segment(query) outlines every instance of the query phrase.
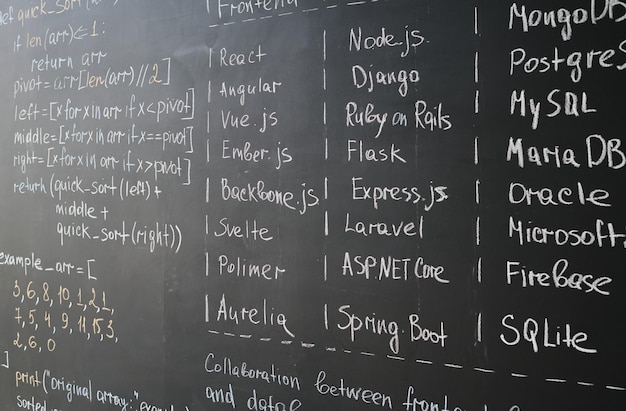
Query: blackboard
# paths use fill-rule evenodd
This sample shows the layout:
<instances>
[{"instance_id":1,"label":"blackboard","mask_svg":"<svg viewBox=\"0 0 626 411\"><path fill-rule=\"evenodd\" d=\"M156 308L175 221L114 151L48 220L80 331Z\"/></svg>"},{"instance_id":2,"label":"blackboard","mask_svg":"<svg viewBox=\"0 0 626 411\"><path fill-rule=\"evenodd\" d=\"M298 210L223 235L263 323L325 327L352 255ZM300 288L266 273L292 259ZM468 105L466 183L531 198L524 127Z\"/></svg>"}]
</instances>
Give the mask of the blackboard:
<instances>
[{"instance_id":1,"label":"blackboard","mask_svg":"<svg viewBox=\"0 0 626 411\"><path fill-rule=\"evenodd\" d=\"M623 344L625 222L624 76L626 72L625 6L619 1L245 0L100 0L8 1L0 6L2 148L0 155L0 405L3 410L58 410L185 411L210 410L546 410L621 409L626 399Z\"/></svg>"}]
</instances>

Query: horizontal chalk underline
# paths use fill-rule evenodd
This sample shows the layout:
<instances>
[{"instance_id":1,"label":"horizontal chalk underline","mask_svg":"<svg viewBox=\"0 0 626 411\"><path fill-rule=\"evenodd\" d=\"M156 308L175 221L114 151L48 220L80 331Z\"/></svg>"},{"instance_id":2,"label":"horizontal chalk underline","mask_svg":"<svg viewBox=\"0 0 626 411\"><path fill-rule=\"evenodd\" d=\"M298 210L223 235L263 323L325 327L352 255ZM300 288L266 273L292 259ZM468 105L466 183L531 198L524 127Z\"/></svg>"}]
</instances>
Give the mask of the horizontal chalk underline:
<instances>
[{"instance_id":1,"label":"horizontal chalk underline","mask_svg":"<svg viewBox=\"0 0 626 411\"><path fill-rule=\"evenodd\" d=\"M460 364L448 363L435 364L435 362L425 359L414 359L414 363L419 364L441 366L452 369L461 370L465 369L487 374L495 374L502 373L495 370L486 368L465 366ZM563 384L571 382L584 387L594 387L602 385L583 381L572 381L565 379L552 377L542 379L542 381L549 383ZM345 349L338 349L335 347L324 347L323 349L328 352L342 352L349 355L356 354L366 357L383 357L383 355L379 355L375 353L364 351L359 352ZM215 330L208 330L209 334L222 335L228 337L236 337L244 339L253 339L251 334L242 334L238 335L230 332L222 332ZM396 361L404 361L409 362L410 360L405 357L395 355L385 354L384 358ZM608 390L626 392L626 387L611 385L605 385L602 387ZM317 347L318 344L302 341L296 344L303 348L310 349ZM511 371L508 375L515 378L531 378L528 374L524 374ZM291 340L279 340L280 345L294 345L295 341ZM264 342L270 342L274 340L269 337L262 337L257 340Z\"/></svg>"},{"instance_id":2,"label":"horizontal chalk underline","mask_svg":"<svg viewBox=\"0 0 626 411\"><path fill-rule=\"evenodd\" d=\"M255 22L256 21L269 19L275 16L279 17L283 17L290 16L296 14L296 11L289 12L283 12L273 15L272 14L255 18L255 17L243 19L244 20L212 24L207 27L214 28L222 26L229 26L235 24ZM342 6L338 4L334 4L332 5L328 5L321 7L317 7L299 10L300 12L305 13L312 13L324 10L331 10ZM359 1L355 1L345 4L345 6L351 7L364 5L372 3L376 3L380 0L361 0Z\"/></svg>"}]
</instances>

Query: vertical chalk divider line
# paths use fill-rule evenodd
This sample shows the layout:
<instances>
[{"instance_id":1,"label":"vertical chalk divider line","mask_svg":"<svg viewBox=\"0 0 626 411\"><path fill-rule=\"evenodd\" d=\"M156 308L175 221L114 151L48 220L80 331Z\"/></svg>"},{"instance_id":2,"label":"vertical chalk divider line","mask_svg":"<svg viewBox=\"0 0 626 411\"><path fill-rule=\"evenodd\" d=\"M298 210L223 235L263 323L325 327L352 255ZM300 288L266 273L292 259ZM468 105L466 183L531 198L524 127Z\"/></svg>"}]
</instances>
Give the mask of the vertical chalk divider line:
<instances>
[{"instance_id":1,"label":"vertical chalk divider line","mask_svg":"<svg viewBox=\"0 0 626 411\"><path fill-rule=\"evenodd\" d=\"M206 178L205 197L205 201L208 205L209 201L209 190L210 182L209 177ZM207 164L210 163L210 138L207 138L206 143L206 160ZM211 100L211 81L209 80L207 88L207 102L210 106ZM210 133L210 112L207 107L207 129L206 131L208 136ZM205 235L209 235L209 218L207 213L205 219ZM207 277L208 275L208 267L207 269Z\"/></svg>"},{"instance_id":2,"label":"vertical chalk divider line","mask_svg":"<svg viewBox=\"0 0 626 411\"><path fill-rule=\"evenodd\" d=\"M207 177L206 179L205 198L205 202L208 204L210 201L210 181L210 177Z\"/></svg>"},{"instance_id":3,"label":"vertical chalk divider line","mask_svg":"<svg viewBox=\"0 0 626 411\"><path fill-rule=\"evenodd\" d=\"M326 73L327 51L327 32L324 28L322 35L322 85L324 98L323 99L323 107L322 107L324 138L324 163L328 162L328 147L327 114L327 82ZM329 234L328 196L328 178L326 174L326 167L324 167L324 217L324 238L327 239ZM328 276L328 258L325 241L323 260L323 274L324 282L327 282Z\"/></svg>"},{"instance_id":4,"label":"vertical chalk divider line","mask_svg":"<svg viewBox=\"0 0 626 411\"><path fill-rule=\"evenodd\" d=\"M475 199L476 221L475 225L476 235L475 239L476 259L476 280L479 285L482 284L482 257L480 253L480 171L479 164L480 160L479 153L479 137L477 134L474 139L474 167L476 171L475 190ZM475 43L474 64L474 83L475 87L474 102L474 109L475 121L478 121L478 116L480 111L479 102L479 86L480 82L479 63L480 59L479 46L478 42L480 37L479 22L479 11L478 6L474 5L474 37ZM478 309L476 324L476 339L478 343L482 342L483 332L483 316L482 311ZM473 124L476 126L476 122Z\"/></svg>"},{"instance_id":5,"label":"vertical chalk divider line","mask_svg":"<svg viewBox=\"0 0 626 411\"><path fill-rule=\"evenodd\" d=\"M326 132L327 121L327 103L326 99L327 85L326 72L327 50L327 31L323 29L323 52L322 75L322 85L324 94L323 107L323 123L324 129ZM326 133L325 133L324 137L325 141L325 160L328 160L328 137Z\"/></svg>"},{"instance_id":6,"label":"vertical chalk divider line","mask_svg":"<svg viewBox=\"0 0 626 411\"><path fill-rule=\"evenodd\" d=\"M210 318L209 315L209 295L207 294L205 294L205 322L208 323Z\"/></svg>"},{"instance_id":7,"label":"vertical chalk divider line","mask_svg":"<svg viewBox=\"0 0 626 411\"><path fill-rule=\"evenodd\" d=\"M209 204L210 197L209 199L210 178L208 176L206 179L205 198L206 205L207 204ZM205 276L208 277L209 275L209 252L205 250ZM205 216L205 236L209 236L209 219L208 210Z\"/></svg>"},{"instance_id":8,"label":"vertical chalk divider line","mask_svg":"<svg viewBox=\"0 0 626 411\"><path fill-rule=\"evenodd\" d=\"M205 270L205 276L208 280L209 274L209 252L207 248L207 240L209 236L209 214L208 205L210 201L210 177L207 175L205 185L205 201L207 209L205 215L205 254L204 258ZM206 132L207 136L206 143L206 152L207 174L209 174L210 170L210 111L212 95L212 83L209 78L207 86L207 105ZM209 294L205 292L205 323L210 323L209 298ZM209 68L212 68L212 47L209 50ZM207 5L207 12L210 12L209 0L207 0L206 7Z\"/></svg>"}]
</instances>

